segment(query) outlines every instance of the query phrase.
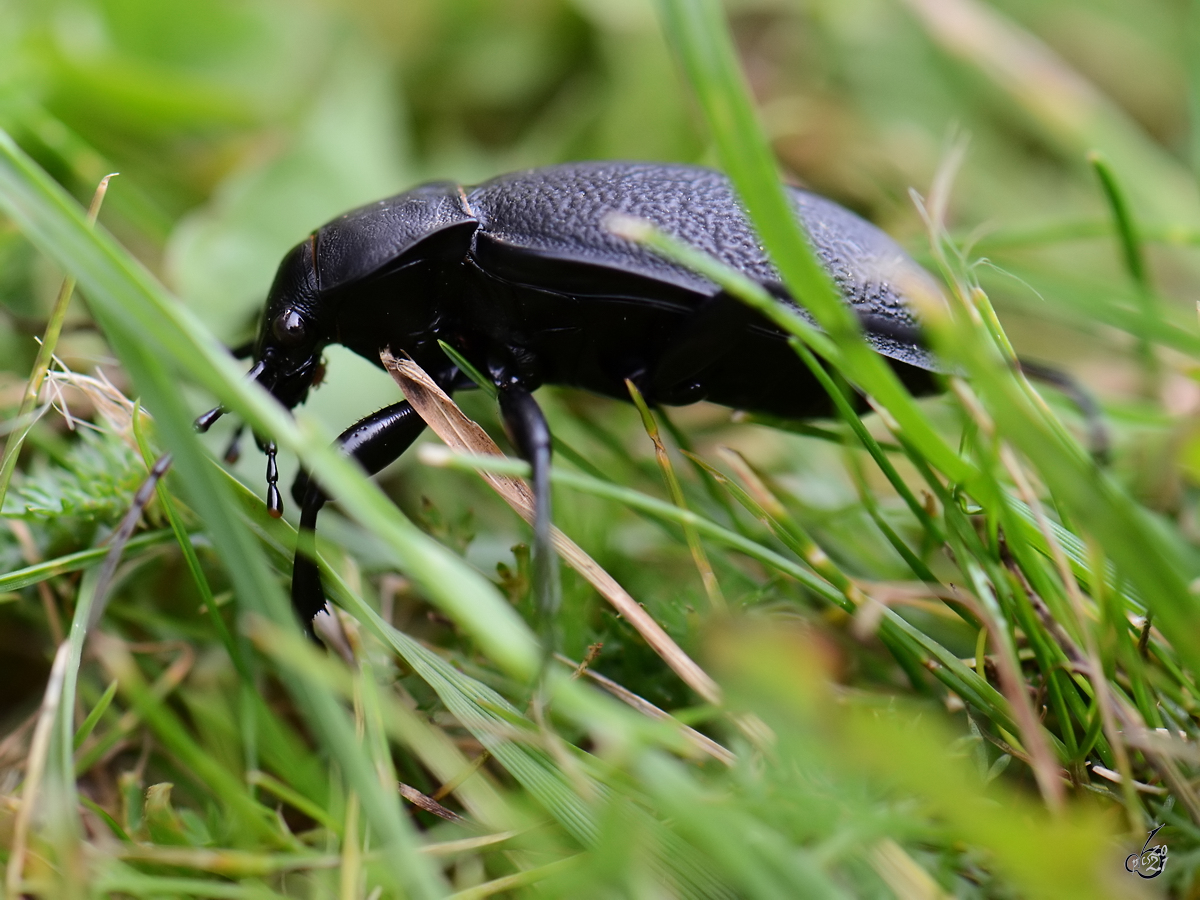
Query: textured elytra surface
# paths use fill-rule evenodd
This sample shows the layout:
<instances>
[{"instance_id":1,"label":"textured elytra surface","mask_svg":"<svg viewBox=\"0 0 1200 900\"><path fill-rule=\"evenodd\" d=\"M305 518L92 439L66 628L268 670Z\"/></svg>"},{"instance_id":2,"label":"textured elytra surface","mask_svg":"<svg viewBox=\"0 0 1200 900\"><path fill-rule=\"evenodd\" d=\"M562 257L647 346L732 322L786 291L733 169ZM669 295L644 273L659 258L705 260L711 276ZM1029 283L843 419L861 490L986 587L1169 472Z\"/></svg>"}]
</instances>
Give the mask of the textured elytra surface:
<instances>
[{"instance_id":1,"label":"textured elytra surface","mask_svg":"<svg viewBox=\"0 0 1200 900\"><path fill-rule=\"evenodd\" d=\"M697 166L628 162L582 162L510 173L466 190L450 182L434 182L349 212L318 230L317 256L321 288L327 290L373 274L403 259L466 253L471 224L477 224L473 242L487 272L503 261L503 277L538 287L546 273L540 262L577 267L580 274L603 272L639 277L700 295L713 295L718 288L706 279L616 235L605 226L612 212L638 217L730 265L780 296L786 296L777 268L768 260L725 175ZM916 324L906 297L914 288L937 295L929 277L889 236L839 205L807 191L787 187L787 193L819 257L849 303L864 319L872 344L883 354L926 368L935 368L930 356L902 335ZM598 279L596 293L604 293L603 279Z\"/></svg>"},{"instance_id":2,"label":"textured elytra surface","mask_svg":"<svg viewBox=\"0 0 1200 900\"><path fill-rule=\"evenodd\" d=\"M710 169L692 166L620 162L595 162L569 164L504 175L468 191L467 202L481 224L475 241L494 243L518 254L531 254L634 274L709 296L718 289L708 280L608 231L604 221L613 212L646 219L661 229L728 264L779 295L785 295L777 269L766 256L725 175ZM929 276L887 234L830 200L790 186L786 191L798 216L803 222L818 256L849 303L867 320L868 329L890 324L902 332L917 325L905 296L913 289L938 293ZM868 337L879 352L927 368L935 367L928 354L905 339L877 333Z\"/></svg>"},{"instance_id":3,"label":"textured elytra surface","mask_svg":"<svg viewBox=\"0 0 1200 900\"><path fill-rule=\"evenodd\" d=\"M571 163L502 176L469 191L468 202L482 224L479 237L529 251L599 266L612 266L702 293L713 293L711 282L607 231L605 217L616 212L648 220L660 228L735 267L760 283L778 282L778 275L767 261L724 176L705 168L638 163Z\"/></svg>"}]
</instances>

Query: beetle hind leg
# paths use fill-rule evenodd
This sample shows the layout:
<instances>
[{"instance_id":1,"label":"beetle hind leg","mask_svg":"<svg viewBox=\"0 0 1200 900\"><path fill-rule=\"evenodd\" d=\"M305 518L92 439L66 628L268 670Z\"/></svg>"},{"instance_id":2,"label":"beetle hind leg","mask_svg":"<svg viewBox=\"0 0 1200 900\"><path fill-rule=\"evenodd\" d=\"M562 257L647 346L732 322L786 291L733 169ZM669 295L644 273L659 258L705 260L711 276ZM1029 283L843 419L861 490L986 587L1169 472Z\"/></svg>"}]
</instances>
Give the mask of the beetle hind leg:
<instances>
[{"instance_id":1,"label":"beetle hind leg","mask_svg":"<svg viewBox=\"0 0 1200 900\"><path fill-rule=\"evenodd\" d=\"M1088 449L1094 461L1101 466L1108 465L1112 443L1112 437L1102 409L1094 396L1080 383L1064 370L1018 357L1018 366L1028 378L1040 381L1057 388L1072 402L1082 417L1086 426Z\"/></svg>"},{"instance_id":2,"label":"beetle hind leg","mask_svg":"<svg viewBox=\"0 0 1200 900\"><path fill-rule=\"evenodd\" d=\"M561 592L556 555L552 543L550 472L552 441L548 425L540 408L530 392L521 385L501 384L499 392L500 409L504 425L519 454L531 465L534 506L533 574L535 598L543 636L544 651L547 656L557 648L556 621L561 599Z\"/></svg>"}]
</instances>

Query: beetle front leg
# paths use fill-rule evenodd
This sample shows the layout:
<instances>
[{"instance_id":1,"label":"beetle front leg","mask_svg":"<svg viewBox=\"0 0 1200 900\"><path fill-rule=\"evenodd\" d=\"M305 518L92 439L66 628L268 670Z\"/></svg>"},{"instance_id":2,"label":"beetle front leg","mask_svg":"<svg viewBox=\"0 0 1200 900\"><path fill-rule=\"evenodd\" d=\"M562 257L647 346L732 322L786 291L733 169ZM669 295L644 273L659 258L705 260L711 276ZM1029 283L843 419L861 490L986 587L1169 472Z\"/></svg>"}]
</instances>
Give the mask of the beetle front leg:
<instances>
[{"instance_id":1,"label":"beetle front leg","mask_svg":"<svg viewBox=\"0 0 1200 900\"><path fill-rule=\"evenodd\" d=\"M294 501L298 506L303 507L308 488L311 478L310 474L302 465L298 470L293 481L290 492Z\"/></svg>"},{"instance_id":2,"label":"beetle front leg","mask_svg":"<svg viewBox=\"0 0 1200 900\"><path fill-rule=\"evenodd\" d=\"M535 596L547 653L553 652L555 646L554 629L561 596L556 557L552 544L551 525L550 465L552 448L551 434L543 413L530 392L518 383L499 384L499 404L504 425L518 453L531 465L534 500L534 517L533 568Z\"/></svg>"},{"instance_id":3,"label":"beetle front leg","mask_svg":"<svg viewBox=\"0 0 1200 900\"><path fill-rule=\"evenodd\" d=\"M370 476L375 474L400 457L417 438L426 424L407 401L400 401L364 418L342 433L336 441L340 451L358 461ZM292 603L306 633L313 638L312 618L326 607L326 600L320 580L313 543L318 514L329 498L314 477L306 480L299 527L300 535L294 560L292 584Z\"/></svg>"}]
</instances>

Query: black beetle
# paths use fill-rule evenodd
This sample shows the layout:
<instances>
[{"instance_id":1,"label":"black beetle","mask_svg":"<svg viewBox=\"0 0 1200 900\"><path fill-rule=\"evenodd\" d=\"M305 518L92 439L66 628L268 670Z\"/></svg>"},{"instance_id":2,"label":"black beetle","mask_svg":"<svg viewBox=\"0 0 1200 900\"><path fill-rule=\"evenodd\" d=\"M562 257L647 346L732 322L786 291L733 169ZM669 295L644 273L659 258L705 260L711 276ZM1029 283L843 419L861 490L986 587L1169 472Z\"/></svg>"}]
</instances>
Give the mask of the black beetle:
<instances>
[{"instance_id":1,"label":"black beetle","mask_svg":"<svg viewBox=\"0 0 1200 900\"><path fill-rule=\"evenodd\" d=\"M449 392L472 384L437 344L446 341L498 387L502 417L517 449L532 465L538 501L535 583L547 573L550 433L531 392L545 383L573 386L628 401L625 379L632 380L651 404L679 405L702 401L788 418L829 415L830 400L779 330L706 279L608 231L604 221L612 212L637 217L729 264L793 306L723 174L695 166L591 161L507 174L470 189L450 182L433 182L347 213L318 229L285 256L268 296L250 374L289 409L306 399L326 344L341 343L378 365L382 348L408 354ZM786 189L820 259L862 321L868 339L916 394L936 389L935 362L920 344L904 288L929 278L890 237L839 205L802 189ZM405 452L424 426L409 404L403 400L365 418L340 435L341 448L374 474ZM298 553L293 576L293 603L306 627L325 602L315 564ZM301 528L313 529L326 495L302 474L292 492L302 505ZM273 444L267 444L268 509L281 513ZM222 412L217 408L196 421L205 430Z\"/></svg>"}]
</instances>

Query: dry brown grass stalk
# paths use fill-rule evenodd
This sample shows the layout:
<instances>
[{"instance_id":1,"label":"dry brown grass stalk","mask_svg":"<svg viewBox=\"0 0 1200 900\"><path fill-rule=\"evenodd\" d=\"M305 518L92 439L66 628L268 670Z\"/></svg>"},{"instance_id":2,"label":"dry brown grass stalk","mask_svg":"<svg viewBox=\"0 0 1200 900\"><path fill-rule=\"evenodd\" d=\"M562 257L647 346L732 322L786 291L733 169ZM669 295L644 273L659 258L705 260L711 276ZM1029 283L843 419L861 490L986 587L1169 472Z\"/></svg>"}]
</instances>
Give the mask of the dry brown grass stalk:
<instances>
[{"instance_id":1,"label":"dry brown grass stalk","mask_svg":"<svg viewBox=\"0 0 1200 900\"><path fill-rule=\"evenodd\" d=\"M677 645L631 595L627 592L583 550L559 530L553 528L553 544L565 562L581 574L639 633L672 670L707 702L717 704L721 703L721 692L714 680ZM503 456L498 447L481 427L467 417L447 394L412 360L395 358L388 350L381 352L381 361L404 392L407 399L430 427L451 449L464 453ZM502 474L480 472L481 477L526 521L531 523L533 518L533 493L522 479Z\"/></svg>"}]
</instances>

